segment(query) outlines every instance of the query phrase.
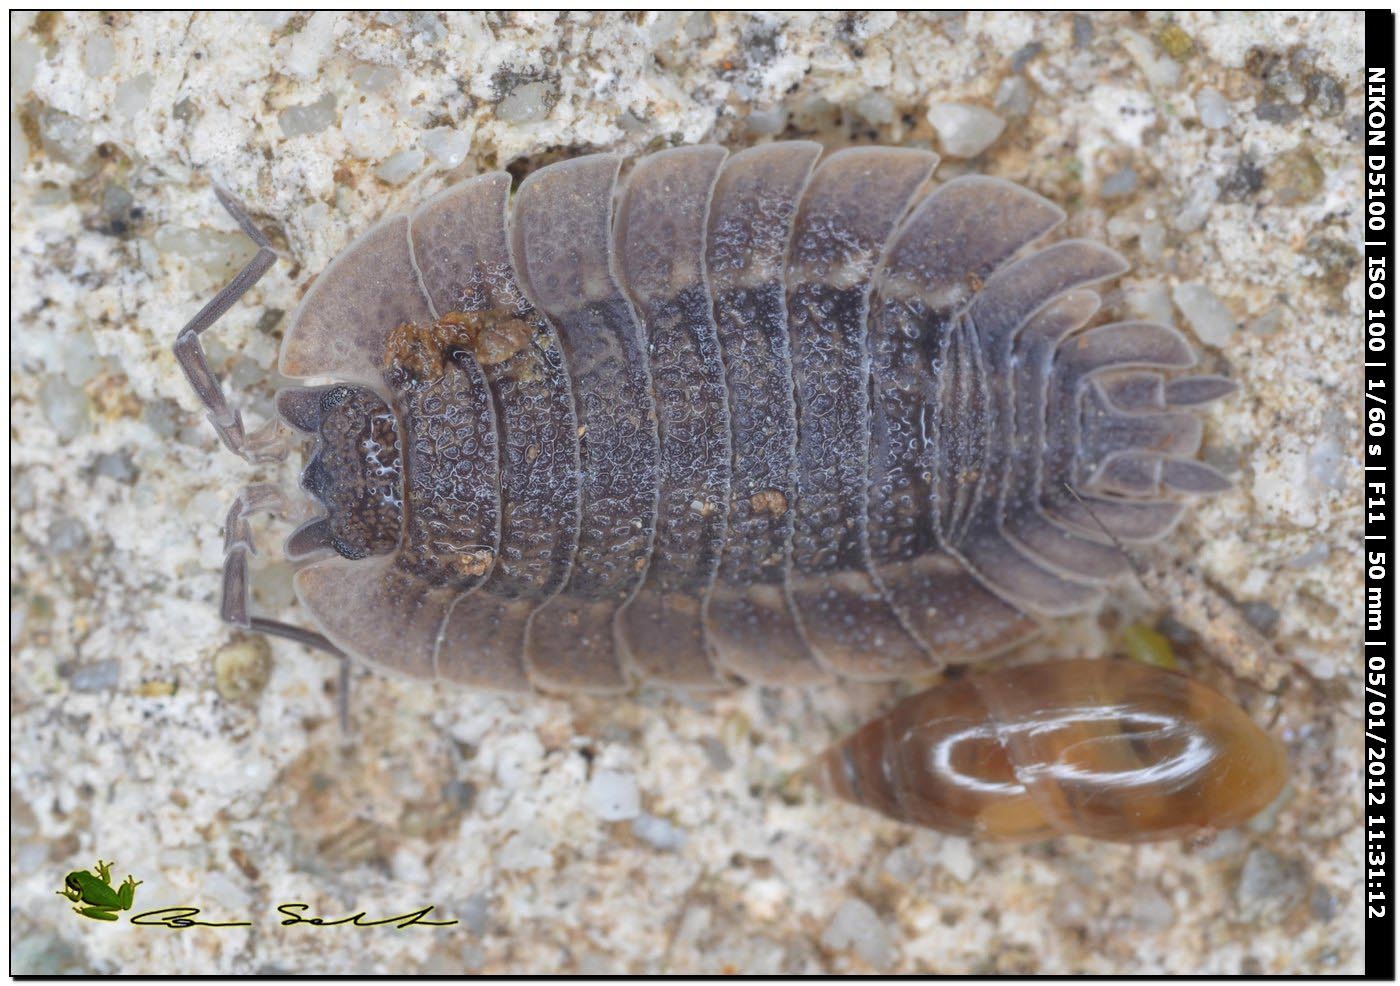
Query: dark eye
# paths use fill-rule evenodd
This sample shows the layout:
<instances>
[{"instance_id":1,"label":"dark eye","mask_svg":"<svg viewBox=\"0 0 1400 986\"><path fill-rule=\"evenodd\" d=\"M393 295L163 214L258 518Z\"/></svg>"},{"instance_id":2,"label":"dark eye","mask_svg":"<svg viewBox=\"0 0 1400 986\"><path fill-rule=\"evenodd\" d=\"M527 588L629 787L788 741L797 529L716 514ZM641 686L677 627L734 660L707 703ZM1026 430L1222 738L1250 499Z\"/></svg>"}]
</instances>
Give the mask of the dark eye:
<instances>
[{"instance_id":1,"label":"dark eye","mask_svg":"<svg viewBox=\"0 0 1400 986\"><path fill-rule=\"evenodd\" d=\"M446 357L458 365L466 365L474 361L474 357L470 350L456 346L451 346L446 349Z\"/></svg>"},{"instance_id":2,"label":"dark eye","mask_svg":"<svg viewBox=\"0 0 1400 986\"><path fill-rule=\"evenodd\" d=\"M322 393L320 403L323 411L328 411L346 402L351 397L351 388L344 386L336 386Z\"/></svg>"},{"instance_id":3,"label":"dark eye","mask_svg":"<svg viewBox=\"0 0 1400 986\"><path fill-rule=\"evenodd\" d=\"M304 490L322 502L326 502L327 498L328 476L324 465L318 454L308 462L302 473L300 484Z\"/></svg>"},{"instance_id":4,"label":"dark eye","mask_svg":"<svg viewBox=\"0 0 1400 986\"><path fill-rule=\"evenodd\" d=\"M365 548L352 545L341 538L334 536L331 540L331 546L338 554L350 560L358 560L367 556L368 552Z\"/></svg>"}]
</instances>

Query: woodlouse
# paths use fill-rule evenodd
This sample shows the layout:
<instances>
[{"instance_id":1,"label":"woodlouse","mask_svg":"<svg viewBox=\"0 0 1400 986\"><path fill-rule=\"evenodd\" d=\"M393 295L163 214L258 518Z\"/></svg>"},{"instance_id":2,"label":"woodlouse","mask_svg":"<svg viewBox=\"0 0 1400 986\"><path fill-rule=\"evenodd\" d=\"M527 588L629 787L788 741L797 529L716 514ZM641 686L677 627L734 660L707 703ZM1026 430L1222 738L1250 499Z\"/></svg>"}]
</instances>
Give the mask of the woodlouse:
<instances>
[{"instance_id":1,"label":"woodlouse","mask_svg":"<svg viewBox=\"0 0 1400 986\"><path fill-rule=\"evenodd\" d=\"M1127 269L1116 252L1082 239L1034 248L1064 217L1049 201L1007 181L974 175L936 184L933 153L885 147L849 148L821 158L821 145L794 140L729 153L715 145L678 148L641 157L620 185L621 157L603 154L567 160L530 174L513 197L506 173L474 177L363 234L313 283L285 334L279 367L286 376L333 381L279 393L281 418L317 440L301 484L325 511L289 536L298 594L320 634L248 614L249 514L287 506L270 486L245 489L228 515L223 618L358 657L384 669L489 689L621 692L633 676L691 689L722 686L730 676L773 684L808 684L834 675L887 681L987 657L1028 638L1046 618L1090 609L1128 564L1118 542L1150 543L1173 527L1188 496L1224 489L1224 477L1195 459L1202 427L1192 408L1232 390L1220 376L1168 376L1195 363L1193 348L1171 327L1134 321L1085 328L1101 304L1091 286ZM255 260L181 333L176 354L228 447L254 461L286 455L279 424L248 436L207 368L197 339L275 259L257 228L222 194L221 199L261 248ZM1043 675L1035 699L1060 710L1075 692L1057 672ZM1012 722L995 706L977 713L1003 737ZM869 744L887 718L847 748L878 761Z\"/></svg>"}]
</instances>

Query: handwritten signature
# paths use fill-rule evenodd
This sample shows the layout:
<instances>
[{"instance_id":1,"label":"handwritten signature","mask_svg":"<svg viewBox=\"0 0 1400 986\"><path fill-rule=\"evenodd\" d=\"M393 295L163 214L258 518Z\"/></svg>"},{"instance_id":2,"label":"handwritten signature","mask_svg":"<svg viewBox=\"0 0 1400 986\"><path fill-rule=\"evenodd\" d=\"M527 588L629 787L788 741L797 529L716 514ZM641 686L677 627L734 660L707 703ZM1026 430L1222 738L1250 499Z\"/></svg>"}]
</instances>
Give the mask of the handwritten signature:
<instances>
[{"instance_id":1,"label":"handwritten signature","mask_svg":"<svg viewBox=\"0 0 1400 986\"><path fill-rule=\"evenodd\" d=\"M283 917L282 926L309 925L317 927L330 927L346 925L358 927L370 927L390 925L400 929L415 925L440 927L459 924L458 919L430 920L427 916L435 909L435 905L428 905L420 909L377 919L369 919L365 911L339 918L329 918L305 914L312 906L305 903L293 902L279 905L276 909ZM209 921L197 919L202 909L190 906L173 906L146 911L132 916L129 922L136 925L163 927L178 930L194 927L222 928L251 926L253 921Z\"/></svg>"}]
</instances>

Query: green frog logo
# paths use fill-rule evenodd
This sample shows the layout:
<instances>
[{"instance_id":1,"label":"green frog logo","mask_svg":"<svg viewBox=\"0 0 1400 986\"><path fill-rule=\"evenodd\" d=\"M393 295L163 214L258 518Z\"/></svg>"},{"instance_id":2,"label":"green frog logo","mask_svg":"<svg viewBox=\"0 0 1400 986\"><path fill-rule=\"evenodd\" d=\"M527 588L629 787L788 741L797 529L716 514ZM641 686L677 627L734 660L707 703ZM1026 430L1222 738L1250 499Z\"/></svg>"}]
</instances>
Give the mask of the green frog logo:
<instances>
[{"instance_id":1,"label":"green frog logo","mask_svg":"<svg viewBox=\"0 0 1400 986\"><path fill-rule=\"evenodd\" d=\"M95 873L85 870L78 870L68 873L64 880L64 889L57 892L79 906L73 908L76 914L95 920L118 921L119 911L132 909L134 901L135 888L143 881L136 881L130 874L117 890L113 888L110 874L111 865L98 859Z\"/></svg>"}]
</instances>

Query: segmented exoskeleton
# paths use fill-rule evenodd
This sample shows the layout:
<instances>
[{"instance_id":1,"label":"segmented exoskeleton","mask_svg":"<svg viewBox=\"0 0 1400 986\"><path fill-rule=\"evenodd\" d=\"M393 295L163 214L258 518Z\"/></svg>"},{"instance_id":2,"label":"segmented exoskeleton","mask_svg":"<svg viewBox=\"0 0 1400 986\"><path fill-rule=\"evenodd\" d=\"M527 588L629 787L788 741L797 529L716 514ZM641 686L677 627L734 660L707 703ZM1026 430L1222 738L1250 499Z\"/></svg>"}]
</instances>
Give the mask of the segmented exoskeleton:
<instances>
[{"instance_id":1,"label":"segmented exoskeleton","mask_svg":"<svg viewBox=\"0 0 1400 986\"><path fill-rule=\"evenodd\" d=\"M621 157L592 154L533 172L514 193L504 172L474 177L363 234L316 279L285 332L280 367L285 376L329 381L279 393L281 417L316 440L301 485L325 510L288 539L298 595L319 634L248 617L246 514L280 502L262 487L244 493L230 513L225 618L343 651L388 670L497 690L624 691L635 678L704 689L731 679L798 685L834 676L887 680L991 656L1029 637L1046 618L1092 609L1128 564L1119 545L1154 541L1173 527L1189 496L1224 489L1224 477L1195 459L1202 428L1191 408L1233 389L1219 376L1171 376L1196 361L1187 340L1168 326L1126 321L1086 328L1100 304L1091 286L1125 271L1117 253L1086 240L1036 245L1064 216L1052 203L1012 183L979 175L935 182L933 153L884 147L850 148L822 157L820 145L797 140L729 153L708 145L646 155L619 181ZM280 454L275 436L246 437L204 364L196 338L271 261L266 242L240 213L260 258L183 333L176 349L227 444L250 458Z\"/></svg>"}]
</instances>

